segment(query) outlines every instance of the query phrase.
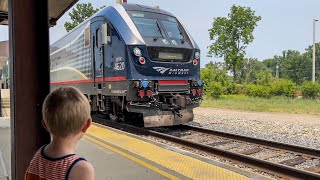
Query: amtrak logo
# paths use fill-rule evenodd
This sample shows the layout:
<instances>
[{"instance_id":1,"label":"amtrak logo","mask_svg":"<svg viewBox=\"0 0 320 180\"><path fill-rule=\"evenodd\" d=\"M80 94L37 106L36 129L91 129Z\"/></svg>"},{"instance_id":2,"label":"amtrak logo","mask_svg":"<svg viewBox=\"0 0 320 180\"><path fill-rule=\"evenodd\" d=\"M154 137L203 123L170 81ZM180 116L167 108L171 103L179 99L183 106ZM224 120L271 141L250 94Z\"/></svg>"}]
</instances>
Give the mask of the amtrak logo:
<instances>
[{"instance_id":1,"label":"amtrak logo","mask_svg":"<svg viewBox=\"0 0 320 180\"><path fill-rule=\"evenodd\" d=\"M171 68L159 67L153 67L153 69L154 69L160 73L163 74Z\"/></svg>"},{"instance_id":2,"label":"amtrak logo","mask_svg":"<svg viewBox=\"0 0 320 180\"><path fill-rule=\"evenodd\" d=\"M162 67L153 67L153 69L154 69L159 72L159 73L163 75L164 74L167 72L168 75L188 75L189 73L189 69L174 69Z\"/></svg>"}]
</instances>

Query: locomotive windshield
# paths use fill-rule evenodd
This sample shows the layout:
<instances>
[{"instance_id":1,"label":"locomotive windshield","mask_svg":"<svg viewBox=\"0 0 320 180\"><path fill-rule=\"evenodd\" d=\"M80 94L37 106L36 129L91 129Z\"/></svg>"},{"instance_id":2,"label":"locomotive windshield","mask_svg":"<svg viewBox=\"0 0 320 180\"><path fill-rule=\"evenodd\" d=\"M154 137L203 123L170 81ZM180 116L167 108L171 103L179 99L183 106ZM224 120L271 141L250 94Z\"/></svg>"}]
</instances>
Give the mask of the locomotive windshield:
<instances>
[{"instance_id":1,"label":"locomotive windshield","mask_svg":"<svg viewBox=\"0 0 320 180\"><path fill-rule=\"evenodd\" d=\"M141 18L132 18L136 25L143 37L144 36L160 37L162 36L161 31L158 24L157 20L153 19Z\"/></svg>"},{"instance_id":2,"label":"locomotive windshield","mask_svg":"<svg viewBox=\"0 0 320 180\"><path fill-rule=\"evenodd\" d=\"M166 20L161 21L165 29L168 34L168 35L170 38L183 39L182 32L180 30L179 26L175 20L176 19L170 18L168 18L168 21L164 21ZM169 21L170 20L172 21Z\"/></svg>"},{"instance_id":3,"label":"locomotive windshield","mask_svg":"<svg viewBox=\"0 0 320 180\"><path fill-rule=\"evenodd\" d=\"M183 38L183 33L180 26L177 21L176 18L169 16L165 15L146 12L129 12L130 15L142 36L149 37L163 37L165 36L172 39L178 39L182 40Z\"/></svg>"},{"instance_id":4,"label":"locomotive windshield","mask_svg":"<svg viewBox=\"0 0 320 180\"><path fill-rule=\"evenodd\" d=\"M147 46L148 55L150 59L154 61L171 62L190 62L192 58L193 52L193 47L191 42L186 32L178 21L174 16L158 13L153 12L137 11L127 11L131 18L144 40Z\"/></svg>"}]
</instances>

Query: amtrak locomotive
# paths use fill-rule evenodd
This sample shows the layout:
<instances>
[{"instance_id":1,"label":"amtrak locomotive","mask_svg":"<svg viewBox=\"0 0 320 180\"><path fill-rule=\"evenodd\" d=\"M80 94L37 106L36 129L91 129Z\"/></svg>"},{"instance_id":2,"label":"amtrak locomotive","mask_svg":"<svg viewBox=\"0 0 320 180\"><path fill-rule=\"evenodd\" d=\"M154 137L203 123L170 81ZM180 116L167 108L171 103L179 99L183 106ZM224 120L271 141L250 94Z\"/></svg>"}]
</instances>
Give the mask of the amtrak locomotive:
<instances>
[{"instance_id":1,"label":"amtrak locomotive","mask_svg":"<svg viewBox=\"0 0 320 180\"><path fill-rule=\"evenodd\" d=\"M63 38L51 45L50 59L51 71L51 86L53 90L62 86L74 86L80 89L88 98L91 104L92 111L101 112L107 115L113 120L120 120L124 117L140 117L145 127L169 126L182 124L193 120L193 108L197 107L202 99L203 83L200 79L200 52L199 48L190 35L176 17L168 12L155 8L140 5L126 4L118 4L103 9L74 29Z\"/></svg>"}]
</instances>

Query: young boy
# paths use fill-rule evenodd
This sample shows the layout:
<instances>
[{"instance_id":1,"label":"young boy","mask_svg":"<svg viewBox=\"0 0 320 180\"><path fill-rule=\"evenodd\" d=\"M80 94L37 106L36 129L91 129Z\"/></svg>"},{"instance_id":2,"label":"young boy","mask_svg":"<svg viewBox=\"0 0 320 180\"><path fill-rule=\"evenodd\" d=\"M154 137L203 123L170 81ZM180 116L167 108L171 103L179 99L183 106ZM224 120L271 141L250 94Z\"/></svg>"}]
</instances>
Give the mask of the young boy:
<instances>
[{"instance_id":1,"label":"young boy","mask_svg":"<svg viewBox=\"0 0 320 180\"><path fill-rule=\"evenodd\" d=\"M51 135L52 141L38 150L32 160L26 173L25 180L94 180L94 170L91 164L84 159L74 154L74 150L77 143L82 137L91 124L92 120L90 114L90 106L86 97L77 89L73 87L66 87L64 88L60 88L50 93L45 99L42 110L43 118L42 124Z\"/></svg>"}]
</instances>

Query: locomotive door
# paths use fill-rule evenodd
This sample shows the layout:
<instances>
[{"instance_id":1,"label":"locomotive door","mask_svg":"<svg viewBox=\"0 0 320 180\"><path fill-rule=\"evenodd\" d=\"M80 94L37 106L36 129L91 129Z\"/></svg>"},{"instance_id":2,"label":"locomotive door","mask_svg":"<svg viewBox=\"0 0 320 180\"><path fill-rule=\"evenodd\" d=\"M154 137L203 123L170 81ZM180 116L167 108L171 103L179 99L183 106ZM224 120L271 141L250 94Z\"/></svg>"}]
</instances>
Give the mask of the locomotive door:
<instances>
[{"instance_id":1,"label":"locomotive door","mask_svg":"<svg viewBox=\"0 0 320 180\"><path fill-rule=\"evenodd\" d=\"M104 64L103 66L104 59L104 49L102 45L102 38L101 23L102 25L103 21L97 21L93 23L92 22L91 27L92 40L91 43L92 51L93 71L94 87L98 87L98 89L101 89L102 88L101 84L103 81Z\"/></svg>"}]
</instances>

